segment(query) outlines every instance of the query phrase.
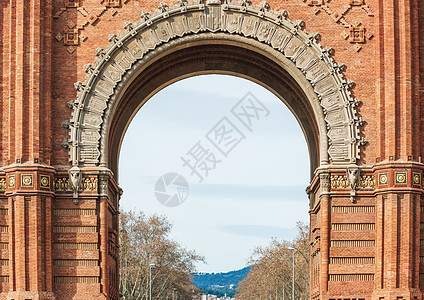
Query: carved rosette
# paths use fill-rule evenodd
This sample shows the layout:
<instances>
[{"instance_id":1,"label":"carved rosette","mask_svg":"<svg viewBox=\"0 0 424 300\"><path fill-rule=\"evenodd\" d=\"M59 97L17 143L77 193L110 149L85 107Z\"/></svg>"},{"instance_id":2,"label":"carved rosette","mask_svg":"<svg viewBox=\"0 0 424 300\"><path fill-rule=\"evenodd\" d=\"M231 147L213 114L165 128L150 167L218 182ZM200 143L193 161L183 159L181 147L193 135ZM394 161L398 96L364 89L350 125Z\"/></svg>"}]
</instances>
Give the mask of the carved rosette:
<instances>
[{"instance_id":1,"label":"carved rosette","mask_svg":"<svg viewBox=\"0 0 424 300\"><path fill-rule=\"evenodd\" d=\"M332 57L332 49L324 48L319 44L320 34L309 34L304 31L304 21L291 22L286 19L288 13L284 11L277 13L269 10L267 5L253 6L247 1L223 4L219 1L207 1L196 4L180 1L174 7L163 6L153 14L143 13L141 20L134 23L125 22L125 31L118 36L113 34L109 36L110 44L104 49L97 49L98 58L93 65L85 65L86 76L85 81L76 83L77 99L71 104L73 111L69 126L70 132L69 148L72 165L81 167L101 164L101 158L106 152L102 127L107 126L109 121L105 115L107 108L113 105L111 96L118 92L117 85L136 62L143 60L147 53L156 49L160 45L181 37L202 32L223 32L229 35L238 35L257 40L282 53L302 72L313 88L320 102L327 127L320 130L327 133L328 158L332 163L341 164L356 163L360 152L360 145L364 143L358 132L363 120L355 113L359 101L351 96L352 82L345 79L342 73L345 65L336 63Z\"/></svg>"}]
</instances>

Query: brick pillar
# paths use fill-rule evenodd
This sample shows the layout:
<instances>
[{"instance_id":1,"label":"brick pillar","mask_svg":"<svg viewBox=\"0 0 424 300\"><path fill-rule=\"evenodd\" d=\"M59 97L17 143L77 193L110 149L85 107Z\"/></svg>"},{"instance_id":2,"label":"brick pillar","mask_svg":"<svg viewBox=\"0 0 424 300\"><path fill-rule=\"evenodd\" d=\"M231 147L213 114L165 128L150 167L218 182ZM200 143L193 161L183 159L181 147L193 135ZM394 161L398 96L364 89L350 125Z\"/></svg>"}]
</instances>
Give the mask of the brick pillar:
<instances>
[{"instance_id":1,"label":"brick pillar","mask_svg":"<svg viewBox=\"0 0 424 300\"><path fill-rule=\"evenodd\" d=\"M378 120L377 129L378 137L376 141L378 161L415 160L421 155L420 142L420 127L415 125L419 123L420 117L419 74L420 56L419 39L417 34L419 25L418 0L407 0L403 1L393 0L387 0L378 2L378 26L379 30L377 40L378 78L377 93L378 105L377 116Z\"/></svg>"},{"instance_id":2,"label":"brick pillar","mask_svg":"<svg viewBox=\"0 0 424 300\"><path fill-rule=\"evenodd\" d=\"M101 287L101 291L107 298L109 293L109 284L108 259L108 234L109 230L108 217L109 206L108 191L108 185L109 175L104 173L99 175L100 211L100 217L99 215L100 223L100 253Z\"/></svg>"},{"instance_id":3,"label":"brick pillar","mask_svg":"<svg viewBox=\"0 0 424 300\"><path fill-rule=\"evenodd\" d=\"M422 294L419 289L419 279L420 243L419 237L420 233L420 199L419 194L396 192L377 195L376 247L376 272L375 289L372 299L376 300L387 299L422 299Z\"/></svg>"},{"instance_id":4,"label":"brick pillar","mask_svg":"<svg viewBox=\"0 0 424 300\"><path fill-rule=\"evenodd\" d=\"M1 175L6 177L7 187L4 194L8 201L7 213L8 235L8 288L4 284L0 289L0 298L6 297L13 300L40 299L53 299L52 287L51 230L51 203L53 195L51 188L54 170L50 166L52 155L51 99L52 14L53 0L8 0L8 6L2 8L2 14L8 16L7 32L2 32L4 39L8 41L7 62L8 74L2 79L2 86L6 87L8 97L3 97L2 104L3 109L1 122L2 132L2 166Z\"/></svg>"},{"instance_id":5,"label":"brick pillar","mask_svg":"<svg viewBox=\"0 0 424 300\"><path fill-rule=\"evenodd\" d=\"M51 214L52 200L52 193L50 189L50 184L52 176L52 170L48 168L42 168L35 166L23 168L19 166L6 170L7 186L6 194L8 198L8 223L9 277L9 291L0 292L8 292L7 297L15 300L40 299L55 299L52 291L53 287L52 268L52 218Z\"/></svg>"},{"instance_id":6,"label":"brick pillar","mask_svg":"<svg viewBox=\"0 0 424 300\"><path fill-rule=\"evenodd\" d=\"M99 215L100 223L100 254L101 260L100 264L101 276L101 291L107 298L108 292L108 268L107 264L108 260L108 201L106 197L102 197L100 201L100 217Z\"/></svg>"},{"instance_id":7,"label":"brick pillar","mask_svg":"<svg viewBox=\"0 0 424 300\"><path fill-rule=\"evenodd\" d=\"M321 187L320 202L321 202L320 207L321 222L320 227L321 239L321 243L320 247L321 249L320 288L321 295L324 297L328 290L329 259L330 237L330 213L329 209L330 201L330 174L324 173L320 175L320 183Z\"/></svg>"}]
</instances>

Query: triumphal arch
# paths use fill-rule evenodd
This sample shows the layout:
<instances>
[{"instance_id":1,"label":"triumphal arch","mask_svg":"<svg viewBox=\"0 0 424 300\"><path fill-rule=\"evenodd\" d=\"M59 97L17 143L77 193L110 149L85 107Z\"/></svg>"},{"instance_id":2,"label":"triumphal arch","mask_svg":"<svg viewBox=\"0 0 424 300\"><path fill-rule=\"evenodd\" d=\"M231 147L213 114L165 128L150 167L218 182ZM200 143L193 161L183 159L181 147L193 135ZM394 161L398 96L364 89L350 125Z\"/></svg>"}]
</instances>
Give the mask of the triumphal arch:
<instances>
[{"instance_id":1,"label":"triumphal arch","mask_svg":"<svg viewBox=\"0 0 424 300\"><path fill-rule=\"evenodd\" d=\"M311 182L307 190L310 200L311 235L310 244L310 299L343 300L392 300L422 299L424 288L424 214L423 191L424 109L422 82L424 78L424 4L417 0L274 0L267 3L247 0L178 0L162 2L155 0L4 0L0 4L0 107L1 111L0 126L0 299L118 299L119 249L118 204L121 191L117 177L119 149L125 130L134 115L152 95L164 87L180 79L196 75L214 73L234 75L249 79L269 89L286 104L297 118L305 134L311 158Z\"/></svg>"}]
</instances>

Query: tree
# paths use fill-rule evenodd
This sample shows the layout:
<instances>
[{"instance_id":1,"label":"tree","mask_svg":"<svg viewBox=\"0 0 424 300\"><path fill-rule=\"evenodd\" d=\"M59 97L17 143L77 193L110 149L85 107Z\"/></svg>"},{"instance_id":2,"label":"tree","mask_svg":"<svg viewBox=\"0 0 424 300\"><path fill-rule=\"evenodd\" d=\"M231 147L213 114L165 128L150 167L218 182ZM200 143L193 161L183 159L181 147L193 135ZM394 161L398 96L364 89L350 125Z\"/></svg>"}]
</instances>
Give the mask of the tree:
<instances>
[{"instance_id":1,"label":"tree","mask_svg":"<svg viewBox=\"0 0 424 300\"><path fill-rule=\"evenodd\" d=\"M252 299L275 299L277 294L278 299L283 299L283 292L284 290L286 299L289 299L292 292L292 259L293 251L289 249L294 247L295 267L295 299L309 299L309 226L303 223L298 222L296 227L297 231L297 235L293 241L280 241L273 239L267 247L257 247L253 252L247 263L251 266L251 270L245 279L240 282L236 299L241 299L245 300Z\"/></svg>"},{"instance_id":2,"label":"tree","mask_svg":"<svg viewBox=\"0 0 424 300\"><path fill-rule=\"evenodd\" d=\"M152 299L172 299L173 290L178 295L178 299L190 299L194 296L199 295L200 291L194 286L191 275L195 270L195 263L199 261L204 261L204 258L200 256L194 251L187 250L178 243L170 239L169 235L172 229L171 223L163 216L154 215L148 216L141 212L127 211L129 212L122 211L120 218L120 292L126 300L141 299L149 299L150 268L151 269L152 287ZM150 266L153 262L155 266Z\"/></svg>"}]
</instances>

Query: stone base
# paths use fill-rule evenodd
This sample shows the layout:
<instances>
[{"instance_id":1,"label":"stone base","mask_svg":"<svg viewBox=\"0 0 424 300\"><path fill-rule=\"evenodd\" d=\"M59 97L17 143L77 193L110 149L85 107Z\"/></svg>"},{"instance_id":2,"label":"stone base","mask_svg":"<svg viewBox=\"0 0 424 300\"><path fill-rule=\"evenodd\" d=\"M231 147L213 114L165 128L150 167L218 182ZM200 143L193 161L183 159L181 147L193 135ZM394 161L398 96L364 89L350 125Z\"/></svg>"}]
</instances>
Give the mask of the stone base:
<instances>
[{"instance_id":1,"label":"stone base","mask_svg":"<svg viewBox=\"0 0 424 300\"><path fill-rule=\"evenodd\" d=\"M28 299L35 300L56 300L56 298L53 292L36 292L27 291L23 292L9 292L6 297L5 299L10 300L30 300Z\"/></svg>"}]
</instances>

